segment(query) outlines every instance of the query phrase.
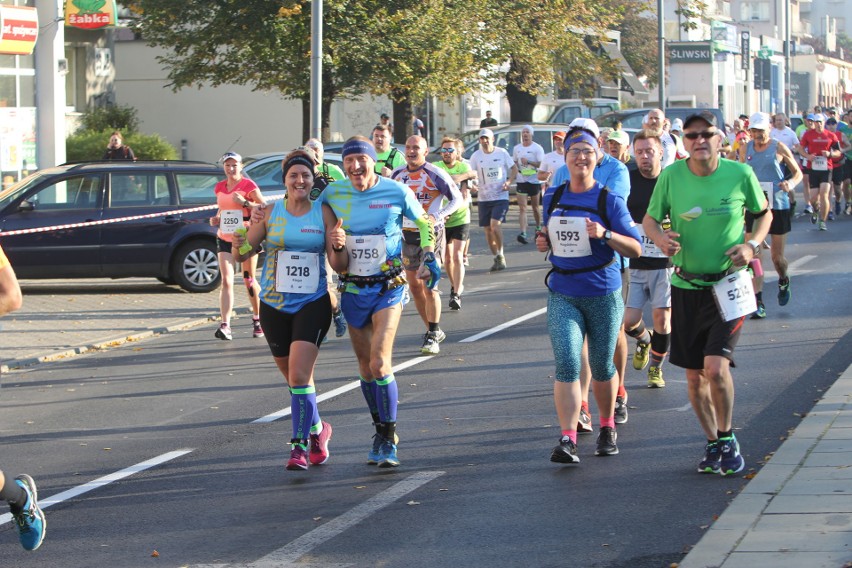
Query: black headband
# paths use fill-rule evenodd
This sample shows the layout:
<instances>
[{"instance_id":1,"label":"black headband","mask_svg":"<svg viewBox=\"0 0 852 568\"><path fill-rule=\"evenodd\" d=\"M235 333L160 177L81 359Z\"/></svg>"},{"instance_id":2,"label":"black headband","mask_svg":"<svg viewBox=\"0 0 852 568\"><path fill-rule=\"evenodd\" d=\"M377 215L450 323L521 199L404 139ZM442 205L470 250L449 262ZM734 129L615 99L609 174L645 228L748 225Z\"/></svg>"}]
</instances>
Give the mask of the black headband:
<instances>
[{"instance_id":1,"label":"black headband","mask_svg":"<svg viewBox=\"0 0 852 568\"><path fill-rule=\"evenodd\" d=\"M286 178L289 169L296 165L302 165L308 168L313 176L315 177L315 163L307 157L303 155L297 155L286 159L282 165L283 178Z\"/></svg>"}]
</instances>

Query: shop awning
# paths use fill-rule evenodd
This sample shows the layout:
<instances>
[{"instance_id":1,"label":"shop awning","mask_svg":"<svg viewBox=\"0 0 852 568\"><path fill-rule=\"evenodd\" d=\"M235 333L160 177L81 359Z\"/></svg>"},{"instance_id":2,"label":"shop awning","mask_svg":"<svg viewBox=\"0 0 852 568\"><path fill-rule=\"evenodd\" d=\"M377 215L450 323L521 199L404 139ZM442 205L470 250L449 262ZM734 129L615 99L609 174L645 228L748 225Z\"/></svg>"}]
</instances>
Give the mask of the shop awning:
<instances>
[{"instance_id":1,"label":"shop awning","mask_svg":"<svg viewBox=\"0 0 852 568\"><path fill-rule=\"evenodd\" d=\"M648 90L636 76L634 72L615 43L602 43L601 46L605 53L609 56L612 61L616 62L621 70L621 75L619 89L630 93L636 97L643 98L647 98L649 94Z\"/></svg>"}]
</instances>

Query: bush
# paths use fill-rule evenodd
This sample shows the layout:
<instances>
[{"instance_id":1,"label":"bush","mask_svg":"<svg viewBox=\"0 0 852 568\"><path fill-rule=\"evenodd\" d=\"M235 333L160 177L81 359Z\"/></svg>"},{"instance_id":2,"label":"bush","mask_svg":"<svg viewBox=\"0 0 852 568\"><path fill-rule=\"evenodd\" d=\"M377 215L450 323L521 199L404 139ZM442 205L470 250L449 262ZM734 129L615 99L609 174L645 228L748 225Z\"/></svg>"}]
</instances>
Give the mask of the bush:
<instances>
[{"instance_id":1,"label":"bush","mask_svg":"<svg viewBox=\"0 0 852 568\"><path fill-rule=\"evenodd\" d=\"M92 161L102 159L114 128L110 127L98 131L82 130L66 138L66 149L67 161L71 162L80 161ZM123 143L131 147L138 160L174 160L178 158L178 150L159 135L148 135L136 133L124 134Z\"/></svg>"},{"instance_id":2,"label":"bush","mask_svg":"<svg viewBox=\"0 0 852 568\"><path fill-rule=\"evenodd\" d=\"M82 130L99 131L109 130L111 132L117 130L122 132L123 136L129 136L138 131L139 122L136 109L129 106L113 105L111 106L96 108L82 115L80 119Z\"/></svg>"}]
</instances>

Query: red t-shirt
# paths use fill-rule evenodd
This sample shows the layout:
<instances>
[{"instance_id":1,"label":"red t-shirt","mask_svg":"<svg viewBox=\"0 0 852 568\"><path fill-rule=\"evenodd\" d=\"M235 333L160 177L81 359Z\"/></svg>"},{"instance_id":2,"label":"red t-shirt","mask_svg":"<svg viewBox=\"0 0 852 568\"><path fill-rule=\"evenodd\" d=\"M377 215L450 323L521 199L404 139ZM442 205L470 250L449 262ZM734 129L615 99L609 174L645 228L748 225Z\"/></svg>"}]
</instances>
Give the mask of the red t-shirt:
<instances>
[{"instance_id":1,"label":"red t-shirt","mask_svg":"<svg viewBox=\"0 0 852 568\"><path fill-rule=\"evenodd\" d=\"M247 219L251 214L250 210L237 204L233 199L234 194L238 194L247 199L249 199L248 195L259 188L254 181L244 176L230 192L227 187L227 179L217 183L215 187L215 193L220 214L224 210L235 210L242 209L243 213L243 218ZM233 242L233 234L222 233L221 227L216 235L220 238L228 242ZM248 226L247 222L244 226Z\"/></svg>"},{"instance_id":2,"label":"red t-shirt","mask_svg":"<svg viewBox=\"0 0 852 568\"><path fill-rule=\"evenodd\" d=\"M824 129L822 133L818 133L815 129L810 129L803 134L800 140L801 147L808 153L816 156L820 156L822 152L832 148L839 149L839 142L835 134L830 131ZM803 159L803 167L808 168L813 167L809 160ZM832 160L827 160L827 166L830 171L833 167Z\"/></svg>"}]
</instances>

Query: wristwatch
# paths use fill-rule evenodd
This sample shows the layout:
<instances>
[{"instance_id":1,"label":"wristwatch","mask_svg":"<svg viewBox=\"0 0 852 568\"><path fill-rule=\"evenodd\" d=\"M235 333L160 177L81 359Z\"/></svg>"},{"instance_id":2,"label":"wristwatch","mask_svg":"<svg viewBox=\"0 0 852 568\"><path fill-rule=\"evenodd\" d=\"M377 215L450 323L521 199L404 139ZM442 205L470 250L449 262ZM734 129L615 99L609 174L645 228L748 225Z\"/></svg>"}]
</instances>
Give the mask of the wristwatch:
<instances>
[{"instance_id":1,"label":"wristwatch","mask_svg":"<svg viewBox=\"0 0 852 568\"><path fill-rule=\"evenodd\" d=\"M611 240L612 238L612 232L609 230L605 230L604 234L603 239L605 242Z\"/></svg>"},{"instance_id":2,"label":"wristwatch","mask_svg":"<svg viewBox=\"0 0 852 568\"><path fill-rule=\"evenodd\" d=\"M757 241L752 239L747 241L747 244L751 246L753 250L754 255L756 255L760 252L761 248L760 243Z\"/></svg>"}]
</instances>

